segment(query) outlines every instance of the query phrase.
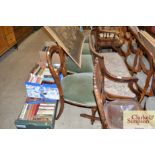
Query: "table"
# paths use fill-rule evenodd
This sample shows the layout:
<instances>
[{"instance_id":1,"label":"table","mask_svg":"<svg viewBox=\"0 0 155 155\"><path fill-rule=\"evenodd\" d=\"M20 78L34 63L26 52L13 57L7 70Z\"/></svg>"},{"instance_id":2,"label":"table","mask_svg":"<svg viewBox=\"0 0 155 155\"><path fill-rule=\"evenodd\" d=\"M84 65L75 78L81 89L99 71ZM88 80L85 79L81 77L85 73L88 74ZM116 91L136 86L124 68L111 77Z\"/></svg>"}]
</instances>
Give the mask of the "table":
<instances>
[{"instance_id":1,"label":"table","mask_svg":"<svg viewBox=\"0 0 155 155\"><path fill-rule=\"evenodd\" d=\"M44 26L44 28L50 35L63 49L68 56L74 61L77 66L81 67L81 59L82 51L84 40L84 35L81 31L80 33L80 28L77 26Z\"/></svg>"}]
</instances>

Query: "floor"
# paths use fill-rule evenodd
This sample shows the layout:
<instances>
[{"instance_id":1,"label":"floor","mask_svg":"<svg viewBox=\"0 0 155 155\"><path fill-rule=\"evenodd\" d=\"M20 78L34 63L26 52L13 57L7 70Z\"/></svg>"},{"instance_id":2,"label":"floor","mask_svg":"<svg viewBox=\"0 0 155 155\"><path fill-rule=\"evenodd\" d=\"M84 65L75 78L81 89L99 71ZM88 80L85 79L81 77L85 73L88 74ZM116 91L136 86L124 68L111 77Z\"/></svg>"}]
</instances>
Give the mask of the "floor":
<instances>
[{"instance_id":1,"label":"floor","mask_svg":"<svg viewBox=\"0 0 155 155\"><path fill-rule=\"evenodd\" d=\"M0 128L7 129L15 129L14 121L16 120L21 110L26 98L26 92L25 88L24 83L28 77L30 71L34 65L35 63L39 61L39 50L41 50L43 46L45 41L51 40L49 37L46 33L46 32L41 29L34 33L22 42L18 47L18 49L13 48L1 57L0 58L0 113ZM92 124L91 126L90 120L80 117L80 113L90 113L90 110L88 109L76 107L66 104L65 103L65 108L63 113L59 120L56 120L55 124L55 128L58 129L100 129L101 125L99 121L96 121L93 126Z\"/></svg>"}]
</instances>

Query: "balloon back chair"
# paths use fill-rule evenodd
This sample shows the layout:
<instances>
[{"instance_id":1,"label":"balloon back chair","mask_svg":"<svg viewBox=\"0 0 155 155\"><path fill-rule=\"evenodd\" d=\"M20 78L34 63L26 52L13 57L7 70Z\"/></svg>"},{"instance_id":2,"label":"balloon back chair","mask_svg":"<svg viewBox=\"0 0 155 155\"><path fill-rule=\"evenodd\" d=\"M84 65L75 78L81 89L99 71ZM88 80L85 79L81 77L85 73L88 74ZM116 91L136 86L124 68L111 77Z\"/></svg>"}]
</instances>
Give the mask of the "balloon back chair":
<instances>
[{"instance_id":1,"label":"balloon back chair","mask_svg":"<svg viewBox=\"0 0 155 155\"><path fill-rule=\"evenodd\" d=\"M92 124L94 123L95 119L100 119L94 116L96 115L97 109L95 97L93 91L93 72L81 73L76 73L69 75L67 75L66 70L66 62L65 64L66 57L65 53L61 47L57 45L58 46L52 46L45 56L47 56L47 60L50 71L57 85L59 91L60 99L60 108L58 114L56 118L58 119L61 115L63 113L64 107L64 103L66 103L79 107L87 108L91 109L91 113L90 115L86 114L81 114L80 116L90 119ZM55 70L52 64L52 57L54 53L57 53L59 55L60 59L60 68L59 70ZM64 76L64 78L60 81L59 75L61 72Z\"/></svg>"},{"instance_id":2,"label":"balloon back chair","mask_svg":"<svg viewBox=\"0 0 155 155\"><path fill-rule=\"evenodd\" d=\"M95 49L93 36L94 35L90 36L90 48L93 56L95 69L94 67L94 92L96 99L96 101L101 122L103 128L122 128L122 117L123 112L122 107L130 107L125 109L130 110L138 110L142 108L138 102L140 98L140 94L137 87L137 83L138 79L134 77L130 76L131 77L122 77L113 75L107 70L106 65L105 55L100 54L102 53L97 53ZM114 60L109 60L110 62L109 63L113 61ZM121 67L116 65L115 67ZM110 85L109 87L109 83L113 83Z\"/></svg>"},{"instance_id":3,"label":"balloon back chair","mask_svg":"<svg viewBox=\"0 0 155 155\"><path fill-rule=\"evenodd\" d=\"M123 128L123 111L128 110L141 110L141 107L137 101L133 99L116 99L112 101L107 101L104 89L104 73L102 69L103 69L103 58L97 57L95 59L94 78L93 77L94 83L94 92L96 99L98 109L102 126L102 128Z\"/></svg>"}]
</instances>

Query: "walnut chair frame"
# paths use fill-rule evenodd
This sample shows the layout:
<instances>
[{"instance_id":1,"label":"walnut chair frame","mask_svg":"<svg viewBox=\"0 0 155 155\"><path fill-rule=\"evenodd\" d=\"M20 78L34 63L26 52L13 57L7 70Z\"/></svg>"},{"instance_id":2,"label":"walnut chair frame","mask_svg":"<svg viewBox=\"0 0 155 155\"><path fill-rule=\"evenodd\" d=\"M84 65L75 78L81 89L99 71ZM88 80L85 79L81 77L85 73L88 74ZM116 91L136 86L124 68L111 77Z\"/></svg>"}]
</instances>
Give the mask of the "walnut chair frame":
<instances>
[{"instance_id":1,"label":"walnut chair frame","mask_svg":"<svg viewBox=\"0 0 155 155\"><path fill-rule=\"evenodd\" d=\"M90 34L89 41L90 50L91 52L93 57L94 63L95 65L95 58L97 57L101 59L102 61L102 66L103 76L113 81L121 83L128 83L128 85L132 92L136 94L136 98L137 96L139 100L140 96L140 94L137 87L137 83L138 79L134 77L123 77L112 75L106 68L104 62L104 56L101 56L100 53L96 52L94 44L92 37L93 33L91 36ZM119 96L107 93L108 92L104 92L106 97L106 99L110 100L121 99L134 99L129 97L123 96Z\"/></svg>"},{"instance_id":2,"label":"walnut chair frame","mask_svg":"<svg viewBox=\"0 0 155 155\"><path fill-rule=\"evenodd\" d=\"M59 76L60 72L61 74L62 72L63 76L67 76L67 72L65 60L66 60L65 57L66 55L63 49L58 45L54 46L52 46L46 54L48 66L53 77L58 88L59 93L60 97L60 108L58 113L56 117L56 119L59 119L63 112L64 108L64 103L67 103L78 107L89 108L91 109L92 113L92 115L84 114L80 114L81 117L84 117L90 119L92 124L93 124L95 120L99 120L99 118L97 117L95 117L95 115L97 111L97 106L95 105L96 106L87 107L89 106L84 106L80 104L78 104L75 102L71 102L67 100L64 98L64 94L63 90ZM59 70L55 70L52 64L52 57L54 53L57 53L59 55L60 59L60 68Z\"/></svg>"},{"instance_id":3,"label":"walnut chair frame","mask_svg":"<svg viewBox=\"0 0 155 155\"><path fill-rule=\"evenodd\" d=\"M106 103L106 98L104 90L104 81L103 74L104 74L102 70L103 62L103 57L96 57L95 61L94 74L93 78L94 86L94 92L96 99L96 101L100 118L101 124L103 129L111 128L109 123L108 125L108 122L107 117L108 111L106 111L107 107L107 105L115 103L122 103L122 105L131 104L137 109L135 110L141 110L141 107L137 101L130 99L117 99L113 102ZM119 120L118 116L116 116L116 120L117 119ZM113 114L110 113L111 117ZM121 115L120 117L122 117Z\"/></svg>"},{"instance_id":4,"label":"walnut chair frame","mask_svg":"<svg viewBox=\"0 0 155 155\"><path fill-rule=\"evenodd\" d=\"M121 27L110 27L109 25L109 29L103 29L105 28L100 26L98 27L97 27L93 30L92 30L95 36L96 42L96 49L99 53L100 50L104 48L108 48L111 47L111 44L115 44L116 47L120 47L123 43L123 39L124 35L123 37L124 32L123 34L124 29Z\"/></svg>"}]
</instances>

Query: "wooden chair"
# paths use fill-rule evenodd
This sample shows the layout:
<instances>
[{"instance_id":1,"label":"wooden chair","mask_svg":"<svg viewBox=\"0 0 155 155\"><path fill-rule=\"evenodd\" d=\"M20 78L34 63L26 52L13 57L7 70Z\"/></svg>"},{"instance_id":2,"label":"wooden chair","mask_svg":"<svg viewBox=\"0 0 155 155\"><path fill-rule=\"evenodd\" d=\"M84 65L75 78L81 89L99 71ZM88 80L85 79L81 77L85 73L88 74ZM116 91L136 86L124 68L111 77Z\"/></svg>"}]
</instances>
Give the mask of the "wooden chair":
<instances>
[{"instance_id":1,"label":"wooden chair","mask_svg":"<svg viewBox=\"0 0 155 155\"><path fill-rule=\"evenodd\" d=\"M60 117L63 112L64 107L64 103L68 103L72 105L80 107L89 108L91 109L92 113L91 115L85 114L81 114L81 116L87 118L91 119L91 123L93 124L96 118L95 116L97 109L95 98L93 92L93 74L92 72L88 73L75 73L67 76L65 60L65 54L63 50L60 46L52 46L48 52L47 53L47 60L50 71L57 85L59 91L60 97L60 108L59 112L57 116L57 120ZM52 63L52 57L54 53L57 53L60 57L60 69L56 71L55 71L53 66ZM62 73L63 73L64 77L62 81L60 81L59 74Z\"/></svg>"},{"instance_id":2,"label":"wooden chair","mask_svg":"<svg viewBox=\"0 0 155 155\"><path fill-rule=\"evenodd\" d=\"M124 34L122 31L122 27L118 27L104 26L101 27L100 25L99 27L96 27L93 31L95 32L93 32L95 36L96 41L94 42L96 42L95 47L98 52L102 49L104 48L108 48L111 47L112 43L113 44L117 47L120 47L123 43L123 36L124 38L123 34Z\"/></svg>"},{"instance_id":3,"label":"wooden chair","mask_svg":"<svg viewBox=\"0 0 155 155\"><path fill-rule=\"evenodd\" d=\"M139 104L136 100L132 99L116 99L113 101L107 101L106 94L105 90L104 71L103 57L96 57L95 59L94 78L93 77L94 85L94 93L96 97L96 101L100 117L101 120L102 128L123 128L123 119L122 121L123 115L123 111L126 110L140 110L141 108Z\"/></svg>"},{"instance_id":4,"label":"wooden chair","mask_svg":"<svg viewBox=\"0 0 155 155\"><path fill-rule=\"evenodd\" d=\"M90 53L89 47L89 43L84 43L83 45L83 49L81 57L81 68L80 68L71 60L72 59L68 57L66 58L67 72L70 73L78 73L89 72L93 72L93 66L92 57Z\"/></svg>"},{"instance_id":5,"label":"wooden chair","mask_svg":"<svg viewBox=\"0 0 155 155\"><path fill-rule=\"evenodd\" d=\"M120 119L122 116L122 112L120 113L115 113L116 115L111 114L111 116L109 116L109 112L105 113L104 109L109 109L106 105L110 105L113 107L114 103L119 110L120 106L120 102L122 106L129 106L129 108L131 104L132 108L130 110L136 110L140 109L140 105L137 101L141 99L141 97L137 87L136 88L138 79L130 75L128 70L127 76L123 77L120 74L122 70L118 69L119 68L123 65L125 65L125 62L121 64L118 63L122 60L121 59L117 60L113 67L112 66L108 64L112 64L115 58L120 58L118 54L119 53L105 53L103 54L96 52L95 47L94 39L94 35L90 36L90 47L94 61L95 68L94 69L94 91L96 98L98 110L99 112L102 125L103 128L113 128L111 127L110 127L108 121L106 124L105 121L109 117L107 116L116 118ZM110 68L114 68L114 69L118 74L119 75L115 75L110 72ZM111 109L111 110L115 111L115 107ZM115 126L116 129L118 127L121 128L120 126ZM110 57L106 56L109 55ZM109 102L108 103L108 104L105 103Z\"/></svg>"},{"instance_id":6,"label":"wooden chair","mask_svg":"<svg viewBox=\"0 0 155 155\"><path fill-rule=\"evenodd\" d=\"M76 73L89 72L93 72L93 65L92 58L90 54L89 45L88 43L84 43L83 45L83 49L81 57L81 68L78 67L73 61L70 57L66 57L66 61L67 71L68 74ZM50 41L46 41L44 45L44 47L48 48L49 50L51 46L56 45L57 45L56 42Z\"/></svg>"},{"instance_id":7,"label":"wooden chair","mask_svg":"<svg viewBox=\"0 0 155 155\"><path fill-rule=\"evenodd\" d=\"M132 77L127 68L125 64L125 63L121 57L117 52L108 53L100 54L102 53L97 53L95 49L94 37L93 34L90 37L90 49L92 53L92 54L94 61L96 57L102 57L103 63L102 69L104 72L105 87L104 89L106 98L110 100L121 98L128 99L132 99L138 97L140 97L140 94L135 86L138 79L134 77ZM113 50L115 50L114 48Z\"/></svg>"},{"instance_id":8,"label":"wooden chair","mask_svg":"<svg viewBox=\"0 0 155 155\"><path fill-rule=\"evenodd\" d=\"M85 40L83 46L81 58L81 68L80 68L74 63L70 57L67 57L66 59L67 71L69 74L76 73L91 72L93 72L93 65L92 58L90 53L89 44L87 41L90 39L88 39L89 37L89 33L85 35Z\"/></svg>"}]
</instances>

